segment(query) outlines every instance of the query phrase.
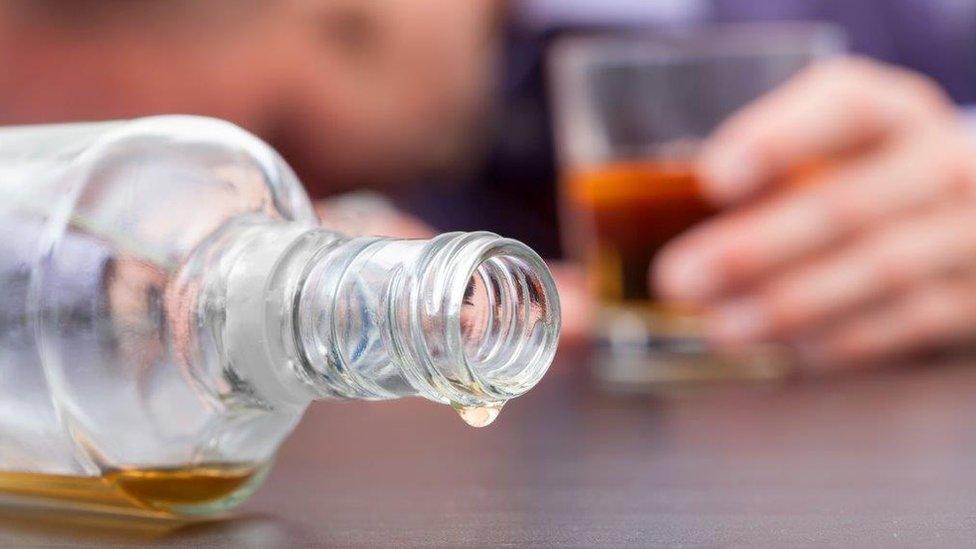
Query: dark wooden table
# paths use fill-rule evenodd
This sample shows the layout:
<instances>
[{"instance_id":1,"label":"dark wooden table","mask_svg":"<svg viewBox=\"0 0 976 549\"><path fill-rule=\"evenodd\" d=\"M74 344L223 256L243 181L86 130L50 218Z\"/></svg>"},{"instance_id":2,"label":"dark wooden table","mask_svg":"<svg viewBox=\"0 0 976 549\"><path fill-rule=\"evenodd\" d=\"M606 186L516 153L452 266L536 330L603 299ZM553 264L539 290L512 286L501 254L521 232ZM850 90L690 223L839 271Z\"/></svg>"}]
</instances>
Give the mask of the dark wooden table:
<instances>
[{"instance_id":1,"label":"dark wooden table","mask_svg":"<svg viewBox=\"0 0 976 549\"><path fill-rule=\"evenodd\" d=\"M591 387L578 351L565 352L536 391L508 406L494 426L479 431L463 425L450 409L417 400L377 403L328 402L315 405L284 448L266 485L234 518L163 532L0 517L0 545L102 545L131 542L187 547L422 546L756 546L808 544L942 546L971 545L976 538L976 360L967 358L839 379L758 387L730 387L671 397L605 395Z\"/></svg>"}]
</instances>

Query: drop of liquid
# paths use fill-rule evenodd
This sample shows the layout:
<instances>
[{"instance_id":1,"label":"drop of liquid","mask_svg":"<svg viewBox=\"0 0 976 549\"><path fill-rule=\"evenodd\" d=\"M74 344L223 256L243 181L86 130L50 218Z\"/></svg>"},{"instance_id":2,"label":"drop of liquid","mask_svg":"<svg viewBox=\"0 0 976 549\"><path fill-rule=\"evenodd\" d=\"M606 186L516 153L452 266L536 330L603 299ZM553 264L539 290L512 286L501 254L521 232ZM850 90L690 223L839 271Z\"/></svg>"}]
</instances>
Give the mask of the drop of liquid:
<instances>
[{"instance_id":1,"label":"drop of liquid","mask_svg":"<svg viewBox=\"0 0 976 549\"><path fill-rule=\"evenodd\" d=\"M477 428L488 426L497 418L504 404L505 403L495 403L482 406L467 406L453 403L452 407L456 410L463 421L470 426Z\"/></svg>"}]
</instances>

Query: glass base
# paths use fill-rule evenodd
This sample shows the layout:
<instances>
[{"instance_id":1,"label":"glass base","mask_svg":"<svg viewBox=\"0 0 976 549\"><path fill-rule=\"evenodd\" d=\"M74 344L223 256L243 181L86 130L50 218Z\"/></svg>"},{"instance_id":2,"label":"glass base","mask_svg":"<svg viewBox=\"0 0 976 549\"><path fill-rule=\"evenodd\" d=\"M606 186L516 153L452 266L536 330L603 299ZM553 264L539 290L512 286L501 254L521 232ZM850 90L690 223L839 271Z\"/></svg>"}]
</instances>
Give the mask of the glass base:
<instances>
[{"instance_id":1,"label":"glass base","mask_svg":"<svg viewBox=\"0 0 976 549\"><path fill-rule=\"evenodd\" d=\"M718 353L709 349L702 338L699 319L693 314L680 314L653 306L606 307L601 312L597 347L593 354L593 374L602 386L615 391L636 392L658 391L664 389L686 389L738 382L765 382L785 379L794 371L794 365L788 354L778 346L758 346L734 353Z\"/></svg>"},{"instance_id":2,"label":"glass base","mask_svg":"<svg viewBox=\"0 0 976 549\"><path fill-rule=\"evenodd\" d=\"M647 349L642 352L625 353L613 352L601 346L592 355L593 374L604 388L620 392L643 392L667 389L691 389L720 384L748 382L766 382L786 379L793 370L791 363L784 353L768 348L755 349L739 354L717 354L706 352L677 352L666 350Z\"/></svg>"}]
</instances>

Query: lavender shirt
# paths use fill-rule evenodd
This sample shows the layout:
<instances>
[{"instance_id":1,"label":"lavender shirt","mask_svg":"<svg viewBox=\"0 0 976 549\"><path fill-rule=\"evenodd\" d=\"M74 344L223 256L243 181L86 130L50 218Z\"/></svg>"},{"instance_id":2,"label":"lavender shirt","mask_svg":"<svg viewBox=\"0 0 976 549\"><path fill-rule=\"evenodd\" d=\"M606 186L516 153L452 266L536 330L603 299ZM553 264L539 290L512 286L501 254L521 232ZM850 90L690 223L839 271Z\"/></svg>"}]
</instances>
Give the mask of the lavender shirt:
<instances>
[{"instance_id":1,"label":"lavender shirt","mask_svg":"<svg viewBox=\"0 0 976 549\"><path fill-rule=\"evenodd\" d=\"M976 0L715 0L712 15L717 21L743 21L793 19L816 19L836 22L847 31L852 51L909 67L929 75L939 81L956 101L962 103L976 102Z\"/></svg>"},{"instance_id":2,"label":"lavender shirt","mask_svg":"<svg viewBox=\"0 0 976 549\"><path fill-rule=\"evenodd\" d=\"M835 22L847 32L852 51L916 69L937 79L958 102L976 102L976 0L601 0L516 0L513 5L517 23L536 31L597 25L604 27L622 26L658 28L724 22L743 22L789 20L816 20Z\"/></svg>"}]
</instances>

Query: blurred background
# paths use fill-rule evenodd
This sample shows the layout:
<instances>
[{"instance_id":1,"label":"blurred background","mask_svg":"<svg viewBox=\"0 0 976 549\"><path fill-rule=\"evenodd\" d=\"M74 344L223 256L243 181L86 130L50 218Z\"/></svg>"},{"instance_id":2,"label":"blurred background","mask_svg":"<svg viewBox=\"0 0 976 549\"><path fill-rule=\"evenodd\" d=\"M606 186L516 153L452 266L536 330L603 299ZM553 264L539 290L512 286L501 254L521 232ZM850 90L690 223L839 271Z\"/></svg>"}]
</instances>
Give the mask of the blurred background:
<instances>
[{"instance_id":1,"label":"blurred background","mask_svg":"<svg viewBox=\"0 0 976 549\"><path fill-rule=\"evenodd\" d=\"M835 54L843 49L928 75L960 108L976 100L976 0L464 0L210 0L2 0L0 10L0 125L128 118L161 113L199 114L229 119L273 144L297 171L328 225L358 232L420 237L433 231L490 230L522 240L551 260L564 298L567 339L584 338L595 290L587 288L580 270L559 260L578 256L560 233L557 164L551 46L570 37L619 35L664 36L691 30L705 36L719 25L750 24L753 37L766 36L765 25L777 22L817 22L833 28ZM644 258L636 276L641 286L651 258Z\"/></svg>"},{"instance_id":2,"label":"blurred background","mask_svg":"<svg viewBox=\"0 0 976 549\"><path fill-rule=\"evenodd\" d=\"M555 166L546 80L545 48L560 36L614 30L662 30L724 22L817 20L835 22L847 33L850 50L919 70L937 79L959 104L976 100L976 2L965 0L824 0L812 1L718 0L476 0L460 2L449 0L220 0L201 2L187 0L3 0L1 10L0 124L112 119L173 112L201 114L229 119L257 133L281 151L317 199L360 187L380 190L438 230L488 229L523 240L548 257L560 256L555 203Z\"/></svg>"}]
</instances>

